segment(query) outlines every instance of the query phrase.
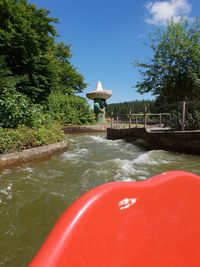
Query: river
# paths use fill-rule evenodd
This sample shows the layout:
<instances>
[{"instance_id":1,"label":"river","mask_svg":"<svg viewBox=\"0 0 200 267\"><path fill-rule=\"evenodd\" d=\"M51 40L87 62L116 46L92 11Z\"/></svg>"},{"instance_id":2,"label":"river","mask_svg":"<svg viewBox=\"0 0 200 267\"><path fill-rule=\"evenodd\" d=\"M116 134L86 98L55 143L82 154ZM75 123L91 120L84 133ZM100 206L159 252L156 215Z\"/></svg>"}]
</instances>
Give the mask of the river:
<instances>
[{"instance_id":1,"label":"river","mask_svg":"<svg viewBox=\"0 0 200 267\"><path fill-rule=\"evenodd\" d=\"M144 180L153 175L170 170L185 170L200 174L200 165L199 156L194 156L168 152L161 150L148 151L143 148L137 146L120 140L115 141L107 140L104 134L81 134L69 136L69 148L62 153L55 155L50 159L26 164L16 167L3 170L0 174L0 266L11 267L22 267L28 264L42 243L57 219L67 206L85 192L98 185L110 181L131 181Z\"/></svg>"}]
</instances>

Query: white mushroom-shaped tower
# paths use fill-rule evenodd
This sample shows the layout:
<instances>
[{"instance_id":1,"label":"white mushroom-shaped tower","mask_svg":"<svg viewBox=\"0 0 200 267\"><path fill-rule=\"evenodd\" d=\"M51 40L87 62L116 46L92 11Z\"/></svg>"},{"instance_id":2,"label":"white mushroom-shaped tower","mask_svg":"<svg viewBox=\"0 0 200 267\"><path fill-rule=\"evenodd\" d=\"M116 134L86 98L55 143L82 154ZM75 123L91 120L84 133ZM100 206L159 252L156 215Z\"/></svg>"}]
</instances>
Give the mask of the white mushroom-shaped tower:
<instances>
[{"instance_id":1,"label":"white mushroom-shaped tower","mask_svg":"<svg viewBox=\"0 0 200 267\"><path fill-rule=\"evenodd\" d=\"M105 123L105 114L106 100L112 96L112 90L104 90L102 85L100 81L97 82L96 90L95 90L91 92L86 94L87 98L91 100L94 100L94 111L97 123Z\"/></svg>"}]
</instances>

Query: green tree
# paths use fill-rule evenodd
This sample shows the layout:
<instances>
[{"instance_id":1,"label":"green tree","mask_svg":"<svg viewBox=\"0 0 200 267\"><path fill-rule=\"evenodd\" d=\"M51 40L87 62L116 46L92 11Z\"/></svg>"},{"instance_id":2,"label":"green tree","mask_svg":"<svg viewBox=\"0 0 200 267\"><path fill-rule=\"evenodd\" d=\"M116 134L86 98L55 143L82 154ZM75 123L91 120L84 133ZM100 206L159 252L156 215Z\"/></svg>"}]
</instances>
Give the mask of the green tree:
<instances>
[{"instance_id":1,"label":"green tree","mask_svg":"<svg viewBox=\"0 0 200 267\"><path fill-rule=\"evenodd\" d=\"M195 100L199 99L200 93L200 23L197 19L190 25L187 20L182 20L179 22L169 21L166 28L159 29L152 38L150 35L150 41L149 45L153 51L153 57L146 63L137 63L142 79L136 86L139 93L144 93L150 92L157 97L156 102L158 104L168 104L189 99Z\"/></svg>"},{"instance_id":2,"label":"green tree","mask_svg":"<svg viewBox=\"0 0 200 267\"><path fill-rule=\"evenodd\" d=\"M26 0L0 0L0 56L4 56L8 67L9 67L13 74L19 76L20 80L17 85L17 90L21 93L26 94L33 101L37 103L45 101L50 93L54 90L70 94L81 92L85 89L86 85L83 77L70 62L71 56L70 46L67 45L62 42L58 44L54 41L57 34L56 30L52 23L57 23L57 19L50 17L48 11L44 9L40 9Z\"/></svg>"},{"instance_id":3,"label":"green tree","mask_svg":"<svg viewBox=\"0 0 200 267\"><path fill-rule=\"evenodd\" d=\"M0 57L0 96L3 93L6 88L14 87L15 86L17 82L17 78L15 76L14 78L12 73L7 66L6 62L5 61L4 57Z\"/></svg>"},{"instance_id":4,"label":"green tree","mask_svg":"<svg viewBox=\"0 0 200 267\"><path fill-rule=\"evenodd\" d=\"M152 100L136 100L134 101L133 101L117 103L108 104L106 108L106 113L109 117L118 115L123 116L127 115L127 118L130 111L133 113L144 113L144 108L147 107L149 112L153 112L154 110L154 101Z\"/></svg>"},{"instance_id":5,"label":"green tree","mask_svg":"<svg viewBox=\"0 0 200 267\"><path fill-rule=\"evenodd\" d=\"M25 124L29 123L30 119L30 104L28 98L24 95L20 93L15 90L16 86L19 81L19 78L14 76L7 66L3 57L0 57L0 127L4 127L8 128L12 127L14 128L16 127L20 124Z\"/></svg>"},{"instance_id":6,"label":"green tree","mask_svg":"<svg viewBox=\"0 0 200 267\"><path fill-rule=\"evenodd\" d=\"M53 86L55 91L70 95L81 92L85 89L87 85L84 81L84 78L71 63L70 60L72 56L70 46L69 46L62 42L55 44L54 50L54 54L55 58L52 62L52 67L54 71L54 82Z\"/></svg>"},{"instance_id":7,"label":"green tree","mask_svg":"<svg viewBox=\"0 0 200 267\"><path fill-rule=\"evenodd\" d=\"M54 38L56 35L56 31L52 23L58 20L49 17L49 12L44 9L39 9L34 5L29 3L25 0L0 0L0 56L4 55L8 66L14 75L18 75L21 79L17 86L18 91L25 94L33 100L37 102L42 101L49 95L51 88L51 82L52 72L49 66L51 61L51 55L54 42Z\"/></svg>"},{"instance_id":8,"label":"green tree","mask_svg":"<svg viewBox=\"0 0 200 267\"><path fill-rule=\"evenodd\" d=\"M71 124L78 124L93 123L93 115L90 110L89 106L84 98L72 95L72 96L63 95L62 93L54 93L49 96L48 103L48 111L52 118L66 125Z\"/></svg>"},{"instance_id":9,"label":"green tree","mask_svg":"<svg viewBox=\"0 0 200 267\"><path fill-rule=\"evenodd\" d=\"M72 54L69 46L62 42L57 44L55 38L57 34L54 24L58 20L50 17L47 10L38 8L34 5L29 3L28 0L0 0L0 126L3 127L15 128L22 124L31 127L36 127L44 123L49 117L48 111L49 103L49 96L59 94L59 97L55 97L57 106L62 106L64 102L67 105L65 111L67 118L65 123L83 123L89 120L90 115L87 103L85 99L73 98L66 99L75 94L83 91L86 86L84 78L70 62ZM51 114L54 119L58 115L58 111L51 109ZM69 107L69 114L67 114L67 107ZM70 114L74 116L70 121ZM56 111L56 116L52 113ZM62 108L59 112L62 114Z\"/></svg>"}]
</instances>

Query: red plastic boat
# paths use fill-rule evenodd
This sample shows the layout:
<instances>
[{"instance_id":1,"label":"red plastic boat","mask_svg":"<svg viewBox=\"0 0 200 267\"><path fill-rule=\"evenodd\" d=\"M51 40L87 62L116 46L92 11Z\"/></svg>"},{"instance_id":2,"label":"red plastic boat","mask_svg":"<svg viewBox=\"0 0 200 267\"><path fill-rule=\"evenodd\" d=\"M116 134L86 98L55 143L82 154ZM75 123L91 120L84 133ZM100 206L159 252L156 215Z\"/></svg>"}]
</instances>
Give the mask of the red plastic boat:
<instances>
[{"instance_id":1,"label":"red plastic boat","mask_svg":"<svg viewBox=\"0 0 200 267\"><path fill-rule=\"evenodd\" d=\"M177 171L172 172L164 173L142 182L115 182L102 185L85 194L66 210L55 225L49 236L38 253L28 267L134 267L200 267L200 177L189 173Z\"/></svg>"}]
</instances>

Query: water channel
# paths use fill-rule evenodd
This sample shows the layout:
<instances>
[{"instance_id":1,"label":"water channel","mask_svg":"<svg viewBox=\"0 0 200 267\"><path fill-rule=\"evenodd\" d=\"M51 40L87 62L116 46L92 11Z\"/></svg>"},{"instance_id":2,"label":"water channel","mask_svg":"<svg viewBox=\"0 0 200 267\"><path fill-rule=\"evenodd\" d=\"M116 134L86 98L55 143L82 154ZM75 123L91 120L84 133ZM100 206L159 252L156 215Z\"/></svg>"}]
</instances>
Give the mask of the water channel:
<instances>
[{"instance_id":1,"label":"water channel","mask_svg":"<svg viewBox=\"0 0 200 267\"><path fill-rule=\"evenodd\" d=\"M152 151L148 151L133 144L127 143L122 140L112 141L106 139L105 134L82 134L69 136L69 148L61 154L55 155L50 159L26 164L16 167L4 170L0 174L0 266L11 267L21 267L26 266L42 243L57 219L67 206L85 192L98 185L110 181L129 181L144 180L153 175L170 170L178 169L190 171L200 175L200 157L196 156L167 152L162 150Z\"/></svg>"}]
</instances>

